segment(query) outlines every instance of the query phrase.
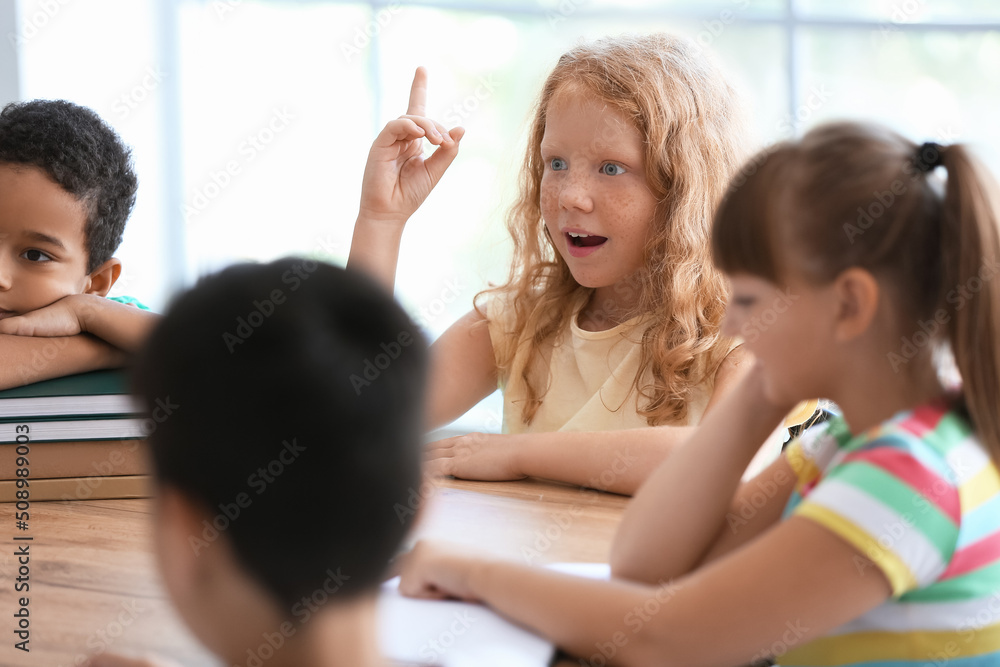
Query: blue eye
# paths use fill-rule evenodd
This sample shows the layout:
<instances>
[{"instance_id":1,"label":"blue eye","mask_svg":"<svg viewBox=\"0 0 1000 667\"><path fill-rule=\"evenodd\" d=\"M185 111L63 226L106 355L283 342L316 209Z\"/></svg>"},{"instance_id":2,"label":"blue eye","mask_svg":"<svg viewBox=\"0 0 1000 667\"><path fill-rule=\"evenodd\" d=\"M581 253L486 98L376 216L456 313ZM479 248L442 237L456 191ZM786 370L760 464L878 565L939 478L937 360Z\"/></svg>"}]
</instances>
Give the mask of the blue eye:
<instances>
[{"instance_id":1,"label":"blue eye","mask_svg":"<svg viewBox=\"0 0 1000 667\"><path fill-rule=\"evenodd\" d=\"M560 158L554 158L549 161L550 167L553 171L565 170L567 167L566 161Z\"/></svg>"},{"instance_id":2,"label":"blue eye","mask_svg":"<svg viewBox=\"0 0 1000 667\"><path fill-rule=\"evenodd\" d=\"M48 254L36 249L30 249L24 252L20 255L30 262L39 263L51 261L52 259Z\"/></svg>"},{"instance_id":3,"label":"blue eye","mask_svg":"<svg viewBox=\"0 0 1000 667\"><path fill-rule=\"evenodd\" d=\"M600 170L602 174L612 176L620 175L625 173L625 169L619 165L612 163L605 163Z\"/></svg>"}]
</instances>

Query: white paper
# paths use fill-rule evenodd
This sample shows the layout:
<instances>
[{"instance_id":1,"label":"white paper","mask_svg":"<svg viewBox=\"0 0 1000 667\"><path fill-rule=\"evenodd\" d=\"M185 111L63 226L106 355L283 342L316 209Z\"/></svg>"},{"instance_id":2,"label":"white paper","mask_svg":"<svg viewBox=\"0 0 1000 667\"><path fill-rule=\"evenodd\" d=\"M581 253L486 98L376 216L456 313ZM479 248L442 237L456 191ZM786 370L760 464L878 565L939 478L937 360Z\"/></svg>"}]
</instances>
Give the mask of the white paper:
<instances>
[{"instance_id":1,"label":"white paper","mask_svg":"<svg viewBox=\"0 0 1000 667\"><path fill-rule=\"evenodd\" d=\"M443 667L547 667L554 654L554 644L514 624L483 605L464 602L404 598L398 591L398 577L383 584L378 607L379 644L383 655L392 661L425 665L439 665Z\"/></svg>"},{"instance_id":2,"label":"white paper","mask_svg":"<svg viewBox=\"0 0 1000 667\"><path fill-rule=\"evenodd\" d=\"M563 573L586 578L607 580L610 579L610 565L605 563L594 563L566 562L564 563L556 563L548 565L549 568Z\"/></svg>"}]
</instances>

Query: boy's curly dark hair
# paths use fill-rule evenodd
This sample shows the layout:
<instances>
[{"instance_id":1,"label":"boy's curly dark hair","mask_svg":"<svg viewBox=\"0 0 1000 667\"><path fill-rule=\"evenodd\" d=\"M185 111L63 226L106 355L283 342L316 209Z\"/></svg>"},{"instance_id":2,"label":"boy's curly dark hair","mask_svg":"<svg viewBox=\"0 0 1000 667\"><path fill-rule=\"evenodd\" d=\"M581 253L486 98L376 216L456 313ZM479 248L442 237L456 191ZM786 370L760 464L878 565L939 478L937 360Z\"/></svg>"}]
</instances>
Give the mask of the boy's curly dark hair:
<instances>
[{"instance_id":1,"label":"boy's curly dark hair","mask_svg":"<svg viewBox=\"0 0 1000 667\"><path fill-rule=\"evenodd\" d=\"M150 432L152 459L161 488L173 488L206 513L205 529L185 540L196 556L224 532L240 563L270 593L284 616L303 623L328 592L336 601L376 590L412 523L420 475L422 421L428 352L420 329L388 294L364 274L300 258L288 258L264 265L238 264L201 280L196 287L176 298L132 367L134 388L151 408L166 401L177 407ZM237 323L261 320L245 330Z\"/></svg>"},{"instance_id":2,"label":"boy's curly dark hair","mask_svg":"<svg viewBox=\"0 0 1000 667\"><path fill-rule=\"evenodd\" d=\"M41 169L54 181L84 204L88 216L84 231L88 260L88 274L113 256L121 242L125 224L134 206L138 182L132 166L131 151L120 139L114 130L90 109L62 100L35 100L26 102L7 104L0 113L0 163L35 166Z\"/></svg>"}]
</instances>

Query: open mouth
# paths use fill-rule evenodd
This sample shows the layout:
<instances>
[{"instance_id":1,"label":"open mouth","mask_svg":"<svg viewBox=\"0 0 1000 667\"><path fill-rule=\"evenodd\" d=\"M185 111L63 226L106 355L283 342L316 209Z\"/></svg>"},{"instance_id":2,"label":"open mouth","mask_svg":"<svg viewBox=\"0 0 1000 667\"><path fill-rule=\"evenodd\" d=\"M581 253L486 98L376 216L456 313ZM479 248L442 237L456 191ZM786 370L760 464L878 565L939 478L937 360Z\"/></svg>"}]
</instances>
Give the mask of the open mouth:
<instances>
[{"instance_id":1,"label":"open mouth","mask_svg":"<svg viewBox=\"0 0 1000 667\"><path fill-rule=\"evenodd\" d=\"M571 245L577 247L595 247L601 245L607 241L607 237L570 232L565 232L570 244Z\"/></svg>"}]
</instances>

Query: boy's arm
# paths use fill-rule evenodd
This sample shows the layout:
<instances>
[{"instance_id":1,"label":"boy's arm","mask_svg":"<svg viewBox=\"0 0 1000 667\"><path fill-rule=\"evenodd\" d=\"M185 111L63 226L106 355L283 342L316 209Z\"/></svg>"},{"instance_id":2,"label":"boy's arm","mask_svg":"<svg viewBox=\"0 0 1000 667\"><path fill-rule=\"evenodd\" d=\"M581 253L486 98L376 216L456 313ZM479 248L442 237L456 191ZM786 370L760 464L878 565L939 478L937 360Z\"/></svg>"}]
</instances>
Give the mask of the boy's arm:
<instances>
[{"instance_id":1,"label":"boy's arm","mask_svg":"<svg viewBox=\"0 0 1000 667\"><path fill-rule=\"evenodd\" d=\"M417 68L412 85L407 114L388 123L373 143L363 177L361 201L347 266L369 273L391 292L393 288L401 236L406 221L428 196L456 156L464 130L458 127L448 131L441 125L425 117L427 77L424 68ZM429 158L423 158L423 139L438 147Z\"/></svg>"},{"instance_id":2,"label":"boy's arm","mask_svg":"<svg viewBox=\"0 0 1000 667\"><path fill-rule=\"evenodd\" d=\"M159 315L134 306L93 295L77 295L80 320L84 332L89 333L129 353L137 352L148 338L150 333L160 319Z\"/></svg>"},{"instance_id":3,"label":"boy's arm","mask_svg":"<svg viewBox=\"0 0 1000 667\"><path fill-rule=\"evenodd\" d=\"M88 333L125 352L134 353L141 347L159 318L156 314L93 294L77 294L67 296L45 307L18 316L0 320L0 333L28 337L62 337Z\"/></svg>"},{"instance_id":4,"label":"boy's arm","mask_svg":"<svg viewBox=\"0 0 1000 667\"><path fill-rule=\"evenodd\" d=\"M90 335L77 335L57 337L30 337L0 334L0 389L6 389L66 375L106 368L120 367L126 363L126 356L123 351Z\"/></svg>"}]
</instances>

